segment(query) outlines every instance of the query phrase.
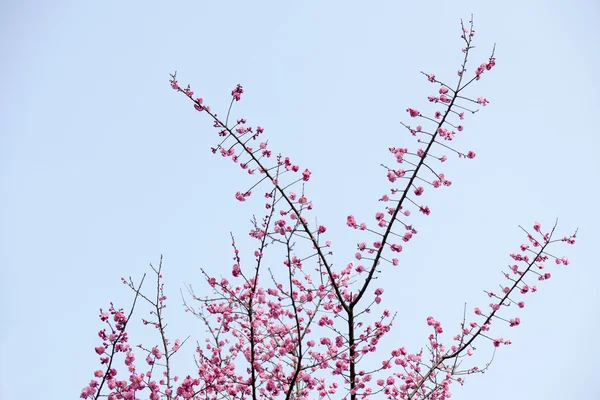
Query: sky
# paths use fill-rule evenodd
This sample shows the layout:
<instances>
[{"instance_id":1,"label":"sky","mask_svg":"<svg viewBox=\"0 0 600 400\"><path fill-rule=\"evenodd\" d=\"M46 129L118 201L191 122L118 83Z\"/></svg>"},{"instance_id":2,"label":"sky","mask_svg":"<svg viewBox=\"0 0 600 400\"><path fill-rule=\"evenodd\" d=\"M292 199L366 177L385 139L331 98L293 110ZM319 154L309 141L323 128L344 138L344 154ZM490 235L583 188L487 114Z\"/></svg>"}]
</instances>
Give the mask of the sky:
<instances>
[{"instance_id":1,"label":"sky","mask_svg":"<svg viewBox=\"0 0 600 400\"><path fill-rule=\"evenodd\" d=\"M433 1L223 2L61 1L5 1L0 4L0 48L2 52L0 106L0 263L3 312L0 333L0 399L42 396L47 400L77 398L98 365L98 310L111 302L128 308L133 294L119 282L122 276L138 279L163 255L172 334L202 339L205 329L181 307L180 291L186 283L202 289L201 267L216 275L230 273L231 251L229 231L245 242L251 215L261 210L236 201L233 194L253 183L232 164L209 151L219 141L209 120L168 86L169 74L177 70L180 84L188 84L218 112L225 114L231 90L240 82L246 91L233 113L265 128L270 146L313 172L308 188L320 223L326 223L338 266L351 261L360 237L344 225L348 214L369 220L378 208L377 200L389 187L380 163L391 163L388 147L416 147L399 122L408 122L407 107L428 108L427 98L434 90L419 71L453 81L461 59L460 20L474 14L476 35L473 63L485 62L495 42L497 66L472 88L474 96L487 96L491 103L466 120L456 146L476 151L477 158L467 161L451 157L443 168L454 185L426 196L432 215L414 219L420 234L404 248L400 266L384 272L388 307L401 313L386 346L416 350L427 344L427 316L432 315L450 329L458 326L465 301L469 308L487 305L484 290L498 290L502 271L525 238L518 225L530 228L536 220L548 228L558 217L561 236L579 228L577 245L555 247L556 254L570 257L570 266L551 266L552 279L542 283L520 313L521 325L504 333L514 344L499 350L488 373L469 377L464 387L454 386L455 399L542 399L591 398L600 394L596 384L599 273L594 249L598 242L598 134L594 122L599 108L597 67L600 63L599 4L593 1ZM132 343L156 341L154 330L134 328ZM180 374L193 373L191 351L180 355ZM480 343L481 352L489 351L490 343Z\"/></svg>"}]
</instances>

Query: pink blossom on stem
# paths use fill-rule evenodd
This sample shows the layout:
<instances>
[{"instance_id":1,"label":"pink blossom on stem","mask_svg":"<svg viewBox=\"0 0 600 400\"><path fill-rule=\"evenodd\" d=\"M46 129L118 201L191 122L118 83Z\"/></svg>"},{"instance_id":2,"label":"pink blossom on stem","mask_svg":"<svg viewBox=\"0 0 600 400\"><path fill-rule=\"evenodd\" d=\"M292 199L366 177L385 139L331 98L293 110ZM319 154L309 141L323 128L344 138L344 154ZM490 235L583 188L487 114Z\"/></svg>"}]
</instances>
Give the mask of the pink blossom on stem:
<instances>
[{"instance_id":1,"label":"pink blossom on stem","mask_svg":"<svg viewBox=\"0 0 600 400\"><path fill-rule=\"evenodd\" d=\"M407 110L405 111L409 112L410 116L412 117L416 117L420 115L420 112L418 110L411 108L407 108Z\"/></svg>"}]
</instances>

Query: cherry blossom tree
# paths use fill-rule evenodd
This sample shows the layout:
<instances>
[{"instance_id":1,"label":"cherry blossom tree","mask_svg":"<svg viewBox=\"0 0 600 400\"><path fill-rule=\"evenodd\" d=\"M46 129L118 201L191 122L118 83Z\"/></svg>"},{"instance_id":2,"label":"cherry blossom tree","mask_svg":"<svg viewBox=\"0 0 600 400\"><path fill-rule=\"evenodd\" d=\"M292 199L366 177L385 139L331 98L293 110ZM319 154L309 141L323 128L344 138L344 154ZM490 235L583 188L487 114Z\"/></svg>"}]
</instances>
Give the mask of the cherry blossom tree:
<instances>
[{"instance_id":1,"label":"cherry blossom tree","mask_svg":"<svg viewBox=\"0 0 600 400\"><path fill-rule=\"evenodd\" d=\"M429 216L432 211L423 201L426 190L449 187L453 182L442 172L443 164L451 158L474 159L476 152L453 148L453 139L464 132L463 120L490 104L486 97L474 97L466 92L496 66L494 51L472 71L467 70L475 33L472 20L462 26L463 60L455 77L442 79L431 73L422 73L436 91L427 98L438 110L431 114L410 107L406 109L411 122L401 124L416 141L416 148L390 147L388 165L382 165L391 189L377 198L380 204L373 221L360 221L352 214L344 222L357 233L356 252L351 261L336 265L326 226L313 221L313 204L307 191L311 170L295 164L290 157L271 151L261 126L251 126L245 118L232 119L233 106L241 99L245 89L239 84L231 91L232 100L223 119L188 86L179 85L176 74L171 75L170 86L189 100L195 109L210 120L220 139L211 151L237 164L249 177L235 196L241 203L260 195L261 215L253 217L249 235L254 244L254 253L245 259L232 234L233 262L227 275L218 277L203 269L207 284L200 295L189 286L183 306L207 327L205 341L194 344L187 338L169 339L166 329L163 260L152 270L155 285L151 291L142 286L147 277L136 283L132 278L122 280L133 292L133 302L127 311L112 304L99 315L105 326L99 333L100 344L95 349L101 365L80 395L85 399L199 399L360 399L375 398L402 399L449 399L452 384L464 384L466 375L484 372L492 359L480 364L473 357L476 344L494 349L512 343L509 339L496 336L491 323L519 326L518 309L525 307L525 297L537 291L537 283L551 278L551 264L569 265L568 258L552 254L550 247L558 242L574 244L576 235L560 236L555 233L556 223L546 230L537 222L529 229L522 228L526 239L511 256L499 291L485 291L489 304L464 309L464 317L453 326L447 338L441 323L432 316L424 318L431 331L423 348L412 350L399 346L387 354L378 350L378 345L393 329L395 322L402 318L394 309L383 308L384 290L375 286L377 276L384 276L388 268L402 268L401 251L417 235L418 215ZM146 302L152 309L152 317L141 322L157 329L156 345L132 347L128 332L137 303ZM174 356L183 349L194 349L196 369L177 377Z\"/></svg>"}]
</instances>

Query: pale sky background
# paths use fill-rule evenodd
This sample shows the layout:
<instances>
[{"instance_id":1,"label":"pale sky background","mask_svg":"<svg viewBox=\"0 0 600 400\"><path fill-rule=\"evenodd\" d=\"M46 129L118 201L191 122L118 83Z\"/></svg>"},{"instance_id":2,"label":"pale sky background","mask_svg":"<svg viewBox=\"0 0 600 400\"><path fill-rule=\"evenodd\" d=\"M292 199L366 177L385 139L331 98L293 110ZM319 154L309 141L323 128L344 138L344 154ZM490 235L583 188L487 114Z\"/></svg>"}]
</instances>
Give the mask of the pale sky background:
<instances>
[{"instance_id":1,"label":"pale sky background","mask_svg":"<svg viewBox=\"0 0 600 400\"><path fill-rule=\"evenodd\" d=\"M518 328L501 331L515 344L500 349L488 374L469 377L464 387L454 386L454 398L466 400L600 398L597 376L599 313L597 243L600 220L597 209L599 80L596 74L600 63L599 6L596 1L384 1L260 2L226 1L56 1L2 1L0 8L1 90L0 94L1 248L0 399L39 398L50 400L77 398L98 365L98 309L111 301L128 308L132 295L120 282L120 276L140 277L164 253L170 329L173 335L203 338L204 328L180 307L179 289L187 282L203 288L199 268L228 275L231 264L230 230L247 243L248 218L262 210L238 203L232 194L252 183L235 165L209 153L218 140L206 116L196 113L187 100L169 88L168 74L178 69L181 84L189 83L215 109L224 114L232 87L241 82L246 91L234 114L264 127L271 146L314 172L308 189L320 221L328 226L338 265L351 261L358 235L344 226L347 214L370 220L378 206L377 199L389 187L379 163L391 163L388 146L416 147L399 122L407 120L406 107L424 108L433 89L419 73L420 69L453 81L461 59L459 21L474 12L477 33L473 61L483 62L496 42L497 67L473 88L472 95L485 95L492 103L466 122L456 146L478 152L475 161L451 159L443 168L454 184L449 189L425 194L433 215L413 220L420 234L404 248L399 268L386 270L387 307L402 311L393 331L387 337L389 347L405 346L414 352L427 343L426 317L431 314L444 323L447 332L455 332L465 300L470 308L488 305L483 289L497 290L502 270L524 237L518 226L540 221L546 227L559 217L561 235L580 227L577 246L557 246L554 251L571 259L570 266L551 266L552 279L539 285L539 292L529 297ZM190 348L177 358L179 375L193 374ZM132 344L156 342L153 329L135 329ZM482 341L477 348L487 352L491 345Z\"/></svg>"}]
</instances>

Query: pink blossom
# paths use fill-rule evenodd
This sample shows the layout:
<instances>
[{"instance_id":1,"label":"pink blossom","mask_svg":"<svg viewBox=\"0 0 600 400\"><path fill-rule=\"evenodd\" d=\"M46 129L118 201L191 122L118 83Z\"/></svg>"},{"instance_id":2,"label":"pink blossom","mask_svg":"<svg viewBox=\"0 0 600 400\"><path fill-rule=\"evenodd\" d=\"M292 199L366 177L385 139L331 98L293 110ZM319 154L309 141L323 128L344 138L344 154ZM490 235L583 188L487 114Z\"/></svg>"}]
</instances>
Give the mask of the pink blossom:
<instances>
[{"instance_id":1,"label":"pink blossom","mask_svg":"<svg viewBox=\"0 0 600 400\"><path fill-rule=\"evenodd\" d=\"M236 87L233 91L232 89L231 95L236 99L234 100L238 101L241 99L241 95L243 92L242 86L239 84L238 83Z\"/></svg>"},{"instance_id":2,"label":"pink blossom","mask_svg":"<svg viewBox=\"0 0 600 400\"><path fill-rule=\"evenodd\" d=\"M310 181L309 180L311 173L308 169L304 169L306 170L302 173L303 178L302 176L303 181L308 182L306 181Z\"/></svg>"},{"instance_id":3,"label":"pink blossom","mask_svg":"<svg viewBox=\"0 0 600 400\"><path fill-rule=\"evenodd\" d=\"M478 97L477 102L477 103L483 105L481 106L485 106L490 103L489 102L486 98L482 97Z\"/></svg>"},{"instance_id":4,"label":"pink blossom","mask_svg":"<svg viewBox=\"0 0 600 400\"><path fill-rule=\"evenodd\" d=\"M402 250L402 246L399 244L392 244L390 247L392 251L397 252L401 252Z\"/></svg>"},{"instance_id":5,"label":"pink blossom","mask_svg":"<svg viewBox=\"0 0 600 400\"><path fill-rule=\"evenodd\" d=\"M407 108L406 111L409 112L410 116L412 117L416 117L420 115L420 112L418 110L411 108Z\"/></svg>"},{"instance_id":6,"label":"pink blossom","mask_svg":"<svg viewBox=\"0 0 600 400\"><path fill-rule=\"evenodd\" d=\"M245 201L245 197L246 197L245 195L238 191L239 192L236 192L235 196L237 200L242 202Z\"/></svg>"},{"instance_id":7,"label":"pink blossom","mask_svg":"<svg viewBox=\"0 0 600 400\"><path fill-rule=\"evenodd\" d=\"M354 217L354 216L351 215L347 217L347 225L350 227L357 228L358 226Z\"/></svg>"}]
</instances>

